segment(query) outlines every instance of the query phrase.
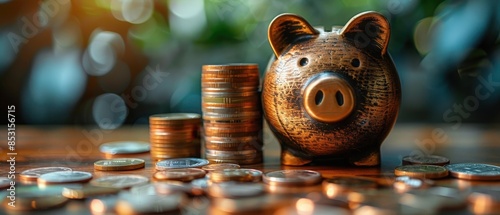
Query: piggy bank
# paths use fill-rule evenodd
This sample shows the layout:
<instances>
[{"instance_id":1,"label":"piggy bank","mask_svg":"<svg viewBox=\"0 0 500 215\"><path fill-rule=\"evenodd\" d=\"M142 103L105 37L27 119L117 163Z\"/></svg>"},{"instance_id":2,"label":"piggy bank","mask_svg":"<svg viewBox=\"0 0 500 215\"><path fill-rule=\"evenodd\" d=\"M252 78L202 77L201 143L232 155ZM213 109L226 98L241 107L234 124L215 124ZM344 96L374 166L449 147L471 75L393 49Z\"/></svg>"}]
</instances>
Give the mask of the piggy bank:
<instances>
[{"instance_id":1,"label":"piggy bank","mask_svg":"<svg viewBox=\"0 0 500 215\"><path fill-rule=\"evenodd\" d=\"M390 34L390 26L384 16L376 12L365 12L355 16L344 26L334 26L330 31L320 27L314 28L302 17L292 14L283 14L276 17L271 23L268 30L268 39L275 56L270 62L263 82L262 97L264 117L281 145L281 163L285 165L304 165L314 161L331 162L359 166L375 166L380 164L380 146L394 125L398 114L401 98L401 89L398 75L392 60L387 51Z\"/></svg>"}]
</instances>

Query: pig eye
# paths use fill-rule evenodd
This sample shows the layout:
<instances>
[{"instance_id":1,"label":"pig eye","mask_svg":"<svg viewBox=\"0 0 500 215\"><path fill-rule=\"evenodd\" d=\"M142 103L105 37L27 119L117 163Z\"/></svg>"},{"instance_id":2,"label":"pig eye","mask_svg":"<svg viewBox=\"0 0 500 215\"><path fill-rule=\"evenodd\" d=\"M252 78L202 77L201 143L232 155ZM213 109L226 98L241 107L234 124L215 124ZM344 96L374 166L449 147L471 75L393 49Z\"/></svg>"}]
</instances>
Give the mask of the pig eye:
<instances>
[{"instance_id":1,"label":"pig eye","mask_svg":"<svg viewBox=\"0 0 500 215\"><path fill-rule=\"evenodd\" d=\"M306 66L307 65L309 61L308 58L301 58L299 61L299 65L302 66Z\"/></svg>"},{"instance_id":2,"label":"pig eye","mask_svg":"<svg viewBox=\"0 0 500 215\"><path fill-rule=\"evenodd\" d=\"M351 60L351 64L352 66L357 68L358 67L360 66L360 60L356 58L355 58Z\"/></svg>"}]
</instances>

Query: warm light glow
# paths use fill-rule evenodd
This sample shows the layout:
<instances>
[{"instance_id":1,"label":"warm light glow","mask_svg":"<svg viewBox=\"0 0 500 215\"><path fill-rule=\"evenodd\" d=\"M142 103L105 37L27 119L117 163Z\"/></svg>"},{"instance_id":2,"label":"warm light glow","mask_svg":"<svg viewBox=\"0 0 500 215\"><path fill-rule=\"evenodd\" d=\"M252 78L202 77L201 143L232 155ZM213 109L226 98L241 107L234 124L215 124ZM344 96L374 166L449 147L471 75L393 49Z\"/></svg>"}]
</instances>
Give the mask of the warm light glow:
<instances>
[{"instance_id":1,"label":"warm light glow","mask_svg":"<svg viewBox=\"0 0 500 215\"><path fill-rule=\"evenodd\" d=\"M312 200L304 198L300 198L302 199L297 200L296 205L296 207L298 214L303 215L309 214L313 214L314 210L314 203Z\"/></svg>"},{"instance_id":2,"label":"warm light glow","mask_svg":"<svg viewBox=\"0 0 500 215\"><path fill-rule=\"evenodd\" d=\"M106 212L106 207L105 203L101 200L97 199L93 199L90 204L90 208L92 212L97 213L102 213Z\"/></svg>"}]
</instances>

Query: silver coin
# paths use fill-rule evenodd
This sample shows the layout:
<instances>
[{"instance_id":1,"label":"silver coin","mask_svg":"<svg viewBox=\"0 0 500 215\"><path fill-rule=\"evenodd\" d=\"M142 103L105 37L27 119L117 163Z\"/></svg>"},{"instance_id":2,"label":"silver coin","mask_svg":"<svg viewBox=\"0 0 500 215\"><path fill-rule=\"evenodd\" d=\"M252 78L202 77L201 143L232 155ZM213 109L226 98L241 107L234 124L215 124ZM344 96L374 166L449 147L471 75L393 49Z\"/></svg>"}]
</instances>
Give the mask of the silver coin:
<instances>
[{"instance_id":1,"label":"silver coin","mask_svg":"<svg viewBox=\"0 0 500 215\"><path fill-rule=\"evenodd\" d=\"M488 164L476 163L460 163L458 164L450 164L445 166L453 177L462 179L477 180L500 180L500 167L498 166Z\"/></svg>"},{"instance_id":2,"label":"silver coin","mask_svg":"<svg viewBox=\"0 0 500 215\"><path fill-rule=\"evenodd\" d=\"M264 186L260 183L249 183L245 182L241 183L235 182L224 182L220 183L215 183L208 187L208 195L213 197L228 198L233 198L248 197L260 195L264 192Z\"/></svg>"},{"instance_id":3,"label":"silver coin","mask_svg":"<svg viewBox=\"0 0 500 215\"><path fill-rule=\"evenodd\" d=\"M142 153L150 151L150 144L146 142L138 141L119 141L115 142L110 142L100 145L99 150L103 153L116 155L114 154L129 154Z\"/></svg>"},{"instance_id":4,"label":"silver coin","mask_svg":"<svg viewBox=\"0 0 500 215\"><path fill-rule=\"evenodd\" d=\"M53 172L66 171L72 171L72 169L67 167L40 167L42 168L38 168L30 169L26 170L20 173L20 177L23 181L24 180L36 181L40 175Z\"/></svg>"},{"instance_id":5,"label":"silver coin","mask_svg":"<svg viewBox=\"0 0 500 215\"><path fill-rule=\"evenodd\" d=\"M119 196L117 201L115 207L117 214L160 214L176 212L180 212L180 206L186 203L188 199L186 195L182 193L174 193L167 195L139 195L129 192L122 192Z\"/></svg>"},{"instance_id":6,"label":"silver coin","mask_svg":"<svg viewBox=\"0 0 500 215\"><path fill-rule=\"evenodd\" d=\"M156 169L159 170L171 169L182 168L190 168L201 167L209 164L209 161L205 159L197 158L176 158L172 159L169 159L160 161L156 163Z\"/></svg>"},{"instance_id":7,"label":"silver coin","mask_svg":"<svg viewBox=\"0 0 500 215\"><path fill-rule=\"evenodd\" d=\"M92 174L88 172L78 171L60 171L58 172L53 172L44 174L38 177L38 178L37 182L43 184L47 184L66 183L79 183L86 182L92 179Z\"/></svg>"},{"instance_id":8,"label":"silver coin","mask_svg":"<svg viewBox=\"0 0 500 215\"><path fill-rule=\"evenodd\" d=\"M208 188L208 178L206 177L204 178L202 178L196 179L190 182L191 186L194 188L201 189L203 190Z\"/></svg>"},{"instance_id":9,"label":"silver coin","mask_svg":"<svg viewBox=\"0 0 500 215\"><path fill-rule=\"evenodd\" d=\"M275 171L264 174L263 179L264 182L271 185L309 185L316 184L321 182L322 178L321 174L319 172L308 170L278 170L280 171Z\"/></svg>"},{"instance_id":10,"label":"silver coin","mask_svg":"<svg viewBox=\"0 0 500 215\"><path fill-rule=\"evenodd\" d=\"M143 176L139 175L110 175L112 176L107 176L95 179L89 182L93 185L95 186L117 188L122 189L145 184L149 182L149 179Z\"/></svg>"},{"instance_id":11,"label":"silver coin","mask_svg":"<svg viewBox=\"0 0 500 215\"><path fill-rule=\"evenodd\" d=\"M12 185L10 184L12 180L6 177L0 177L0 189L6 188L10 186Z\"/></svg>"}]
</instances>

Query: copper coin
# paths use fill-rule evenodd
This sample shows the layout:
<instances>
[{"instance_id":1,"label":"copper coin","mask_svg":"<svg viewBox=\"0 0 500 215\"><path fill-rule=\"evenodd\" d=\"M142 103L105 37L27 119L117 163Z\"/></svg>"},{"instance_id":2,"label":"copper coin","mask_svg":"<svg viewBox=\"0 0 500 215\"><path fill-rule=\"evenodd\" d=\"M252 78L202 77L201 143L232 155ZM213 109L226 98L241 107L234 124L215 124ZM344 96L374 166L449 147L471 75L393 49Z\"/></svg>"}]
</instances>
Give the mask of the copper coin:
<instances>
[{"instance_id":1,"label":"copper coin","mask_svg":"<svg viewBox=\"0 0 500 215\"><path fill-rule=\"evenodd\" d=\"M204 177L206 173L205 171L200 169L194 168L185 168L183 169L168 169L156 172L153 176L155 179L162 180L171 180L187 182L191 181L195 179Z\"/></svg>"},{"instance_id":2,"label":"copper coin","mask_svg":"<svg viewBox=\"0 0 500 215\"><path fill-rule=\"evenodd\" d=\"M199 158L175 158L177 159L173 159L163 160L156 163L156 169L159 170L171 169L182 168L186 168L201 167L206 165L209 164L208 160Z\"/></svg>"},{"instance_id":3,"label":"copper coin","mask_svg":"<svg viewBox=\"0 0 500 215\"><path fill-rule=\"evenodd\" d=\"M72 171L72 169L67 167L40 167L42 168L38 168L30 169L26 170L20 173L20 176L19 174L21 180L34 181L36 181L40 175L53 172L66 171Z\"/></svg>"},{"instance_id":4,"label":"copper coin","mask_svg":"<svg viewBox=\"0 0 500 215\"><path fill-rule=\"evenodd\" d=\"M102 187L108 187L121 189L128 188L139 185L145 184L149 182L149 179L143 176L139 175L112 175L110 176L106 176L92 180L90 183L92 185Z\"/></svg>"},{"instance_id":5,"label":"copper coin","mask_svg":"<svg viewBox=\"0 0 500 215\"><path fill-rule=\"evenodd\" d=\"M403 165L416 165L414 164L423 165L436 165L443 166L450 163L449 159L445 157L434 155L425 155L423 156L407 156L403 157L402 162L403 160Z\"/></svg>"},{"instance_id":6,"label":"copper coin","mask_svg":"<svg viewBox=\"0 0 500 215\"><path fill-rule=\"evenodd\" d=\"M420 178L436 179L441 178L448 176L448 170L445 168L441 166L431 165L409 165L405 166L400 166L395 168L394 172L396 176L406 176Z\"/></svg>"},{"instance_id":7,"label":"copper coin","mask_svg":"<svg viewBox=\"0 0 500 215\"><path fill-rule=\"evenodd\" d=\"M140 141L120 141L116 142L110 142L99 145L99 150L103 153L116 155L114 154L131 154L148 152L150 150L149 145L149 143Z\"/></svg>"},{"instance_id":8,"label":"copper coin","mask_svg":"<svg viewBox=\"0 0 500 215\"><path fill-rule=\"evenodd\" d=\"M450 172L451 176L462 179L475 180L500 180L500 167L498 166L488 164L476 163L461 163L457 164L450 164L445 166Z\"/></svg>"},{"instance_id":9,"label":"copper coin","mask_svg":"<svg viewBox=\"0 0 500 215\"><path fill-rule=\"evenodd\" d=\"M225 169L223 170L219 170L211 171L209 177L211 182L239 181L237 182L257 182L261 180L262 176L262 172L258 170L252 169Z\"/></svg>"},{"instance_id":10,"label":"copper coin","mask_svg":"<svg viewBox=\"0 0 500 215\"><path fill-rule=\"evenodd\" d=\"M245 159L236 160L232 159L207 159L211 162L209 163L235 163L241 165L246 165L262 163L263 161L263 157L261 156L257 156L257 157Z\"/></svg>"},{"instance_id":11,"label":"copper coin","mask_svg":"<svg viewBox=\"0 0 500 215\"><path fill-rule=\"evenodd\" d=\"M145 167L145 162L143 159L133 158L115 158L113 159L100 160L95 162L94 163L94 169L104 171L114 171L131 170L143 168Z\"/></svg>"},{"instance_id":12,"label":"copper coin","mask_svg":"<svg viewBox=\"0 0 500 215\"><path fill-rule=\"evenodd\" d=\"M92 179L92 174L88 172L78 171L59 171L57 172L53 172L44 174L38 177L37 182L40 184L50 184L69 183L81 183L86 182Z\"/></svg>"},{"instance_id":13,"label":"copper coin","mask_svg":"<svg viewBox=\"0 0 500 215\"><path fill-rule=\"evenodd\" d=\"M320 183L322 181L322 177L320 173L316 171L308 170L280 170L278 171L274 171L264 174L263 178L263 182L271 185L284 186L295 186L312 185Z\"/></svg>"}]
</instances>

